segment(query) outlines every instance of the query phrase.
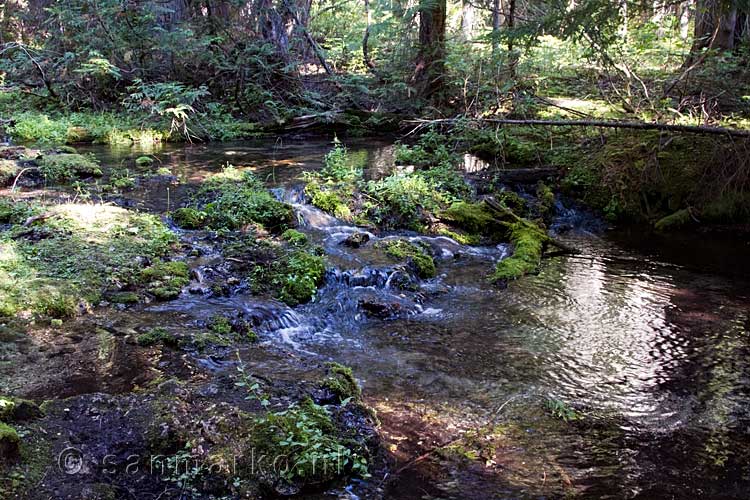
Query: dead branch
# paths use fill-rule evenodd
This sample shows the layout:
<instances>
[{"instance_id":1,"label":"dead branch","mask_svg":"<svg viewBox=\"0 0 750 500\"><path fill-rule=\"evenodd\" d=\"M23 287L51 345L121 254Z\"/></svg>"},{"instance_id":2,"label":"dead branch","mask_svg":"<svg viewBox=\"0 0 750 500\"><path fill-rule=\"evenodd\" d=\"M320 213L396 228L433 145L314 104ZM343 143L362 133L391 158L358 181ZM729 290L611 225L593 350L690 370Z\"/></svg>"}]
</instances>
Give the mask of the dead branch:
<instances>
[{"instance_id":1,"label":"dead branch","mask_svg":"<svg viewBox=\"0 0 750 500\"><path fill-rule=\"evenodd\" d=\"M468 120L477 122L504 125L537 126L590 127L645 130L654 130L685 133L713 135L723 135L733 137L750 137L750 130L731 129L724 127L680 125L649 122L621 121L593 120L551 120L529 119L505 119L480 118ZM464 120L460 118L446 118L448 119L418 120L408 120L403 123L416 124L419 128L435 124L451 124Z\"/></svg>"}]
</instances>

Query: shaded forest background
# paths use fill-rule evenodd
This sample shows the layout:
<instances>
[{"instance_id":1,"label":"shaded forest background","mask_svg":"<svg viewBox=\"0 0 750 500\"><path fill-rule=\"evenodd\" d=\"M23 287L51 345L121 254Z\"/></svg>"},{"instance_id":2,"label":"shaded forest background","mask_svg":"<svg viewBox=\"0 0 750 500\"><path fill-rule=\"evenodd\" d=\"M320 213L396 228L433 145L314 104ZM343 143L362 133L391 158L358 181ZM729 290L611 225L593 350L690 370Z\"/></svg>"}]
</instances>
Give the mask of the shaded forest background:
<instances>
[{"instance_id":1,"label":"shaded forest background","mask_svg":"<svg viewBox=\"0 0 750 500\"><path fill-rule=\"evenodd\" d=\"M319 0L157 0L9 0L0 5L0 75L6 100L31 99L37 108L76 110L121 110L171 118L174 126L185 128L191 116L228 115L258 122L286 122L292 118L344 110L397 113L408 116L499 116L536 117L555 112L575 116L629 117L692 124L728 121L731 126L745 124L750 90L747 75L750 23L748 2L716 0L681 1L535 0ZM549 101L561 97L569 102Z\"/></svg>"}]
</instances>

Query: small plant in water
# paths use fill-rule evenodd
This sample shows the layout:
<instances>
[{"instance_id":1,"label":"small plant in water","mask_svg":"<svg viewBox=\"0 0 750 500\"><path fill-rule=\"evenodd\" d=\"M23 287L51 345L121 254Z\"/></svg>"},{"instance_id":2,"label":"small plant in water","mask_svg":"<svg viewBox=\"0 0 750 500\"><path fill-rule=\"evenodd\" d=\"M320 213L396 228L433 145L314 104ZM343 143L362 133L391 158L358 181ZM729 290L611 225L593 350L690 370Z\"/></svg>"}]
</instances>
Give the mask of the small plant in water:
<instances>
[{"instance_id":1,"label":"small plant in water","mask_svg":"<svg viewBox=\"0 0 750 500\"><path fill-rule=\"evenodd\" d=\"M581 414L561 400L553 399L548 399L545 403L545 407L553 417L564 421L569 422L584 419Z\"/></svg>"}]
</instances>

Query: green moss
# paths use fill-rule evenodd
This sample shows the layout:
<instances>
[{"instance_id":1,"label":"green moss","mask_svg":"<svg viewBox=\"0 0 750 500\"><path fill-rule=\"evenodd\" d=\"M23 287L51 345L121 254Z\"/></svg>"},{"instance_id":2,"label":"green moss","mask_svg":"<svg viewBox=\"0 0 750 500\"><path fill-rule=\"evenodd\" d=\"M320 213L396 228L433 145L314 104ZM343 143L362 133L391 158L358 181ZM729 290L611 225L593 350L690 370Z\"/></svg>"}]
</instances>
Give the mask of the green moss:
<instances>
[{"instance_id":1,"label":"green moss","mask_svg":"<svg viewBox=\"0 0 750 500\"><path fill-rule=\"evenodd\" d=\"M0 186L5 186L11 184L15 178L19 170L16 162L12 160L0 159Z\"/></svg>"},{"instance_id":2,"label":"green moss","mask_svg":"<svg viewBox=\"0 0 750 500\"><path fill-rule=\"evenodd\" d=\"M133 304L139 302L139 297L137 293L133 292L119 292L108 295L110 302L118 304Z\"/></svg>"},{"instance_id":3,"label":"green moss","mask_svg":"<svg viewBox=\"0 0 750 500\"><path fill-rule=\"evenodd\" d=\"M542 230L529 221L522 220L510 225L510 240L514 247L513 255L497 263L494 274L490 278L494 281L505 281L519 278L524 275L536 272L540 263L544 246L548 238Z\"/></svg>"},{"instance_id":4,"label":"green moss","mask_svg":"<svg viewBox=\"0 0 750 500\"><path fill-rule=\"evenodd\" d=\"M404 261L411 265L419 277L425 279L434 277L436 274L436 269L433 258L422 248L407 241L402 239L384 241L381 245L385 247L386 253L393 258L400 261Z\"/></svg>"},{"instance_id":5,"label":"green moss","mask_svg":"<svg viewBox=\"0 0 750 500\"><path fill-rule=\"evenodd\" d=\"M65 317L74 315L79 304L97 303L109 288L120 288L137 284L141 269L139 259L157 259L166 253L175 238L157 217L128 211L111 205L65 204L46 206L33 206L23 203L0 203L0 218L14 225L6 231L0 231L0 300L3 315L13 315L20 311L30 311L55 317ZM27 227L22 225L29 215L44 213L47 217Z\"/></svg>"},{"instance_id":6,"label":"green moss","mask_svg":"<svg viewBox=\"0 0 750 500\"><path fill-rule=\"evenodd\" d=\"M209 329L215 333L221 335L229 335L232 331L232 326L230 322L226 317L219 315L214 315L209 321Z\"/></svg>"},{"instance_id":7,"label":"green moss","mask_svg":"<svg viewBox=\"0 0 750 500\"><path fill-rule=\"evenodd\" d=\"M303 233L294 229L289 229L282 233L281 238L286 241L295 246L304 246L307 242L307 236Z\"/></svg>"},{"instance_id":8,"label":"green moss","mask_svg":"<svg viewBox=\"0 0 750 500\"><path fill-rule=\"evenodd\" d=\"M479 235L471 234L461 233L454 231L449 230L444 228L439 231L438 234L448 237L454 240L463 245L479 245L481 241L481 237Z\"/></svg>"},{"instance_id":9,"label":"green moss","mask_svg":"<svg viewBox=\"0 0 750 500\"><path fill-rule=\"evenodd\" d=\"M172 334L167 331L163 328L158 327L152 329L145 333L141 334L136 337L136 343L142 347L146 347L154 345L161 344L172 347L176 347L178 344L178 339Z\"/></svg>"},{"instance_id":10,"label":"green moss","mask_svg":"<svg viewBox=\"0 0 750 500\"><path fill-rule=\"evenodd\" d=\"M189 208L205 213L205 226L214 229L225 229L236 230L253 223L261 225L270 231L283 231L293 224L294 219L292 207L275 199L255 176L248 172L243 172L233 167L227 167L223 172L207 179L194 196L193 202Z\"/></svg>"},{"instance_id":11,"label":"green moss","mask_svg":"<svg viewBox=\"0 0 750 500\"><path fill-rule=\"evenodd\" d=\"M352 368L333 362L327 364L328 368L328 374L321 384L338 397L340 401L348 399L358 399L361 395L361 389L353 375Z\"/></svg>"},{"instance_id":12,"label":"green moss","mask_svg":"<svg viewBox=\"0 0 750 500\"><path fill-rule=\"evenodd\" d=\"M682 209L658 220L654 225L655 229L659 231L665 231L681 227L687 225L693 220L688 209Z\"/></svg>"},{"instance_id":13,"label":"green moss","mask_svg":"<svg viewBox=\"0 0 750 500\"><path fill-rule=\"evenodd\" d=\"M43 412L35 402L29 400L17 398L0 397L0 421L8 423L13 422L25 421L43 416Z\"/></svg>"},{"instance_id":14,"label":"green moss","mask_svg":"<svg viewBox=\"0 0 750 500\"><path fill-rule=\"evenodd\" d=\"M147 290L157 298L163 300L168 300L176 298L184 287L189 283L189 268L184 262L172 261L170 262L161 262L153 265L143 270L141 274L142 281L146 284Z\"/></svg>"},{"instance_id":15,"label":"green moss","mask_svg":"<svg viewBox=\"0 0 750 500\"><path fill-rule=\"evenodd\" d=\"M154 159L152 157L146 156L140 156L135 159L135 164L142 167L151 165L154 163Z\"/></svg>"},{"instance_id":16,"label":"green moss","mask_svg":"<svg viewBox=\"0 0 750 500\"><path fill-rule=\"evenodd\" d=\"M40 170L42 174L48 182L61 182L73 180L78 177L91 176L101 176L102 172L95 157L89 155L71 154L64 153L62 154L51 154L42 156L37 162Z\"/></svg>"},{"instance_id":17,"label":"green moss","mask_svg":"<svg viewBox=\"0 0 750 500\"><path fill-rule=\"evenodd\" d=\"M3 397L0 397L0 421L4 422L11 421L15 407L15 402L11 399Z\"/></svg>"},{"instance_id":18,"label":"green moss","mask_svg":"<svg viewBox=\"0 0 750 500\"><path fill-rule=\"evenodd\" d=\"M544 217L550 215L554 208L555 202L555 196L551 188L544 183L540 181L537 186L536 192L539 214Z\"/></svg>"},{"instance_id":19,"label":"green moss","mask_svg":"<svg viewBox=\"0 0 750 500\"><path fill-rule=\"evenodd\" d=\"M18 455L20 440L18 433L14 428L0 421L0 464L11 461Z\"/></svg>"},{"instance_id":20,"label":"green moss","mask_svg":"<svg viewBox=\"0 0 750 500\"><path fill-rule=\"evenodd\" d=\"M205 226L207 221L207 214L202 211L187 207L183 207L172 212L171 216L174 222L179 226L186 229L199 229Z\"/></svg>"},{"instance_id":21,"label":"green moss","mask_svg":"<svg viewBox=\"0 0 750 500\"><path fill-rule=\"evenodd\" d=\"M498 228L496 219L483 202L479 203L462 202L458 202L453 204L440 215L454 224L470 233L479 234L487 234Z\"/></svg>"}]
</instances>

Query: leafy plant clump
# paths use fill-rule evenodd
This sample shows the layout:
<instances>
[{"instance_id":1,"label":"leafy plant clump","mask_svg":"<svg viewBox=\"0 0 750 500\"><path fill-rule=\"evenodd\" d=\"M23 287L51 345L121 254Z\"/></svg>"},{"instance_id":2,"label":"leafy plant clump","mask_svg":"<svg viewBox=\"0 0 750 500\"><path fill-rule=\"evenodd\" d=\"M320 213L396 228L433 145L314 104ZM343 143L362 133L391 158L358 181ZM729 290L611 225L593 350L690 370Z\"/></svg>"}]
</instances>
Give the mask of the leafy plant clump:
<instances>
[{"instance_id":1,"label":"leafy plant clump","mask_svg":"<svg viewBox=\"0 0 750 500\"><path fill-rule=\"evenodd\" d=\"M426 249L403 239L396 239L394 240L388 240L380 244L384 247L387 255L399 261L405 262L412 267L418 276L425 279L434 277L436 274L436 267L433 258L427 253Z\"/></svg>"},{"instance_id":2,"label":"leafy plant clump","mask_svg":"<svg viewBox=\"0 0 750 500\"><path fill-rule=\"evenodd\" d=\"M584 419L582 415L563 401L555 399L548 399L545 403L545 407L550 414L555 418L566 422L570 422Z\"/></svg>"},{"instance_id":3,"label":"leafy plant clump","mask_svg":"<svg viewBox=\"0 0 750 500\"><path fill-rule=\"evenodd\" d=\"M319 286L323 283L326 269L323 257L311 253L303 249L288 251L275 247L269 247L273 255L268 261L255 265L250 272L251 289L256 293L268 293L291 306L293 306L310 301L315 295Z\"/></svg>"},{"instance_id":4,"label":"leafy plant clump","mask_svg":"<svg viewBox=\"0 0 750 500\"><path fill-rule=\"evenodd\" d=\"M178 344L178 339L172 334L165 329L160 327L156 327L145 333L140 334L136 338L136 343L142 347L146 347L158 344L162 344L171 347L176 347Z\"/></svg>"},{"instance_id":5,"label":"leafy plant clump","mask_svg":"<svg viewBox=\"0 0 750 500\"><path fill-rule=\"evenodd\" d=\"M230 166L221 173L211 177L203 183L194 195L190 205L176 211L172 216L177 224L190 229L200 228L238 230L249 224L259 224L270 231L282 231L292 225L294 220L292 208L287 204L277 201L258 179L249 172L243 172Z\"/></svg>"},{"instance_id":6,"label":"leafy plant clump","mask_svg":"<svg viewBox=\"0 0 750 500\"><path fill-rule=\"evenodd\" d=\"M269 412L255 421L251 431L253 448L257 454L284 460L285 466L274 471L284 480L292 484L324 484L350 474L368 477L368 462L363 450L353 442L346 442L338 438L336 428L327 409L316 404L309 398L299 404L295 404L283 411Z\"/></svg>"}]
</instances>

